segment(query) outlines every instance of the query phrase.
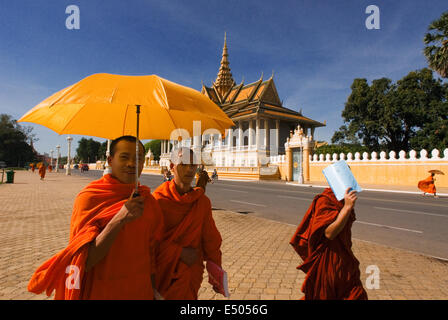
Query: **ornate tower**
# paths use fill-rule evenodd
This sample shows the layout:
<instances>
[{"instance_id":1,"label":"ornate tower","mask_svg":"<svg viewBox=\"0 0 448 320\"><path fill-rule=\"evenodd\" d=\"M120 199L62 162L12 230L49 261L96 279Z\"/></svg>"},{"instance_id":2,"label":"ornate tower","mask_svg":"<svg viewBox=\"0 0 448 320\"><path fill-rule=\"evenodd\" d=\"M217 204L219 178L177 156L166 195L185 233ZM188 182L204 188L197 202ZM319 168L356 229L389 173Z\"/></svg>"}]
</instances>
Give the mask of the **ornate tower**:
<instances>
[{"instance_id":1,"label":"ornate tower","mask_svg":"<svg viewBox=\"0 0 448 320\"><path fill-rule=\"evenodd\" d=\"M221 65L216 79L213 85L218 93L219 93L221 97L224 97L227 92L236 84L233 78L230 70L228 58L228 54L226 40L226 34L225 32L224 44L222 56Z\"/></svg>"}]
</instances>

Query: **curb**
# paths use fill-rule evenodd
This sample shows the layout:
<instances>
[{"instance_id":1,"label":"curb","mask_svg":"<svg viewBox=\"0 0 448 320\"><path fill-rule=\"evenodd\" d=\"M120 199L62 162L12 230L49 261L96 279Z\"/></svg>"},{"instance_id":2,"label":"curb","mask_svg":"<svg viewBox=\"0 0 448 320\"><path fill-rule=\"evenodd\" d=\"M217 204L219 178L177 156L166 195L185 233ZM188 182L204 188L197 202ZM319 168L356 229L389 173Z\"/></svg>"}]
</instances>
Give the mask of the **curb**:
<instances>
[{"instance_id":1,"label":"curb","mask_svg":"<svg viewBox=\"0 0 448 320\"><path fill-rule=\"evenodd\" d=\"M396 193L415 194L422 194L422 192L414 191L399 190L381 189L361 188L366 191L386 192ZM330 186L324 185L318 185L304 184L300 184L288 182L285 184L301 187L308 187L323 188L327 188ZM448 198L448 193L437 193L438 196L447 196Z\"/></svg>"}]
</instances>

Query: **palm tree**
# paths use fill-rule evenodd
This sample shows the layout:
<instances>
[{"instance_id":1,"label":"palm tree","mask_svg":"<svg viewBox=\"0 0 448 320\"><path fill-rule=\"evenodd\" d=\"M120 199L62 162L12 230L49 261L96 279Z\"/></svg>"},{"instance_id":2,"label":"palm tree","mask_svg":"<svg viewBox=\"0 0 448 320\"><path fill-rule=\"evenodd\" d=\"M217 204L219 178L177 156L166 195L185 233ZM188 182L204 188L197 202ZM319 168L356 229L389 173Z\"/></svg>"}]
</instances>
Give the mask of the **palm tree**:
<instances>
[{"instance_id":1,"label":"palm tree","mask_svg":"<svg viewBox=\"0 0 448 320\"><path fill-rule=\"evenodd\" d=\"M440 74L442 77L447 78L448 76L448 12L444 12L438 20L433 21L428 28L429 32L425 35L424 39L424 43L427 45L424 50L424 53L427 59L429 67Z\"/></svg>"}]
</instances>

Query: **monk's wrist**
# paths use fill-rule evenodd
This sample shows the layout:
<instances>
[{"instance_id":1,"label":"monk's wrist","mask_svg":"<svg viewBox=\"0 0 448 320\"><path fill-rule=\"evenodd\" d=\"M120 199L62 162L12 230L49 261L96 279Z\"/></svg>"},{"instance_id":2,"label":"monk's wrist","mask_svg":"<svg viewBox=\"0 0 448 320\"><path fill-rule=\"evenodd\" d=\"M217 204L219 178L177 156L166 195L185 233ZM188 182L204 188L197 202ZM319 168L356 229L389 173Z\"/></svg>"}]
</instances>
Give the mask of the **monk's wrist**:
<instances>
[{"instance_id":1,"label":"monk's wrist","mask_svg":"<svg viewBox=\"0 0 448 320\"><path fill-rule=\"evenodd\" d=\"M127 206L123 206L119 211L114 218L114 219L118 224L122 225L126 223L127 223L128 218L128 214L129 212L126 207Z\"/></svg>"}]
</instances>

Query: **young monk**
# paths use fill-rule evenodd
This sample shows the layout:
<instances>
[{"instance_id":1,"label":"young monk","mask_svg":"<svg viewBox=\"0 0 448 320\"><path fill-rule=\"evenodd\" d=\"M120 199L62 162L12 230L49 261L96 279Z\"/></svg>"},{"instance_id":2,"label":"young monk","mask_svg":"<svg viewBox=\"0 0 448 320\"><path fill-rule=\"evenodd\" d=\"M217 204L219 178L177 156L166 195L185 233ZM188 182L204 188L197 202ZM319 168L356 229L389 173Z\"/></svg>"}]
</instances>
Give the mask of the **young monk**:
<instances>
[{"instance_id":1,"label":"young monk","mask_svg":"<svg viewBox=\"0 0 448 320\"><path fill-rule=\"evenodd\" d=\"M345 197L341 202L337 200L331 188L326 188L324 192L316 196L293 237L290 243L304 261L298 268L307 274L301 290L305 295L302 299L309 300L323 300L329 299L333 300L346 299L350 300L359 299L367 299L367 294L362 285L360 278L359 262L352 252L351 228L355 218L354 206L357 199L356 191L346 190Z\"/></svg>"},{"instance_id":2,"label":"young monk","mask_svg":"<svg viewBox=\"0 0 448 320\"><path fill-rule=\"evenodd\" d=\"M436 194L436 188L434 183L435 181L435 177L434 179L435 174L434 173L430 173L432 174L427 178L418 182L418 188L423 191L423 196L425 196L427 192L428 193L432 193L436 199L438 197Z\"/></svg>"},{"instance_id":3,"label":"young monk","mask_svg":"<svg viewBox=\"0 0 448 320\"><path fill-rule=\"evenodd\" d=\"M39 168L38 172L40 176L40 180L43 180L45 177L46 172L46 168L44 163L42 163Z\"/></svg>"},{"instance_id":4,"label":"young monk","mask_svg":"<svg viewBox=\"0 0 448 320\"><path fill-rule=\"evenodd\" d=\"M35 293L46 291L48 296L56 289L55 299L152 299L160 297L154 288L155 275L155 247L163 232L163 216L159 206L151 194L148 187L140 185L138 190L139 196L133 197L135 173L141 174L143 167L143 161L139 161L139 168L136 167L136 138L129 136L124 136L112 141L108 160L113 172L89 184L78 194L74 204L70 228L70 240L68 246L38 268L29 282L28 290ZM140 141L141 147L140 159L144 160L144 148Z\"/></svg>"},{"instance_id":5,"label":"young monk","mask_svg":"<svg viewBox=\"0 0 448 320\"><path fill-rule=\"evenodd\" d=\"M191 184L195 176L197 166L194 161L193 151L187 148L179 148L172 151L170 168L174 175L174 179L164 183L155 190L153 194L160 205L164 216L165 225L164 234L157 255L158 270L156 276L157 288L164 299L185 300L194 300L198 298L198 293L203 279L204 267L204 261L209 260L220 266L222 254L220 248L222 239L213 219L210 200L204 193L204 187L191 188Z\"/></svg>"}]
</instances>

